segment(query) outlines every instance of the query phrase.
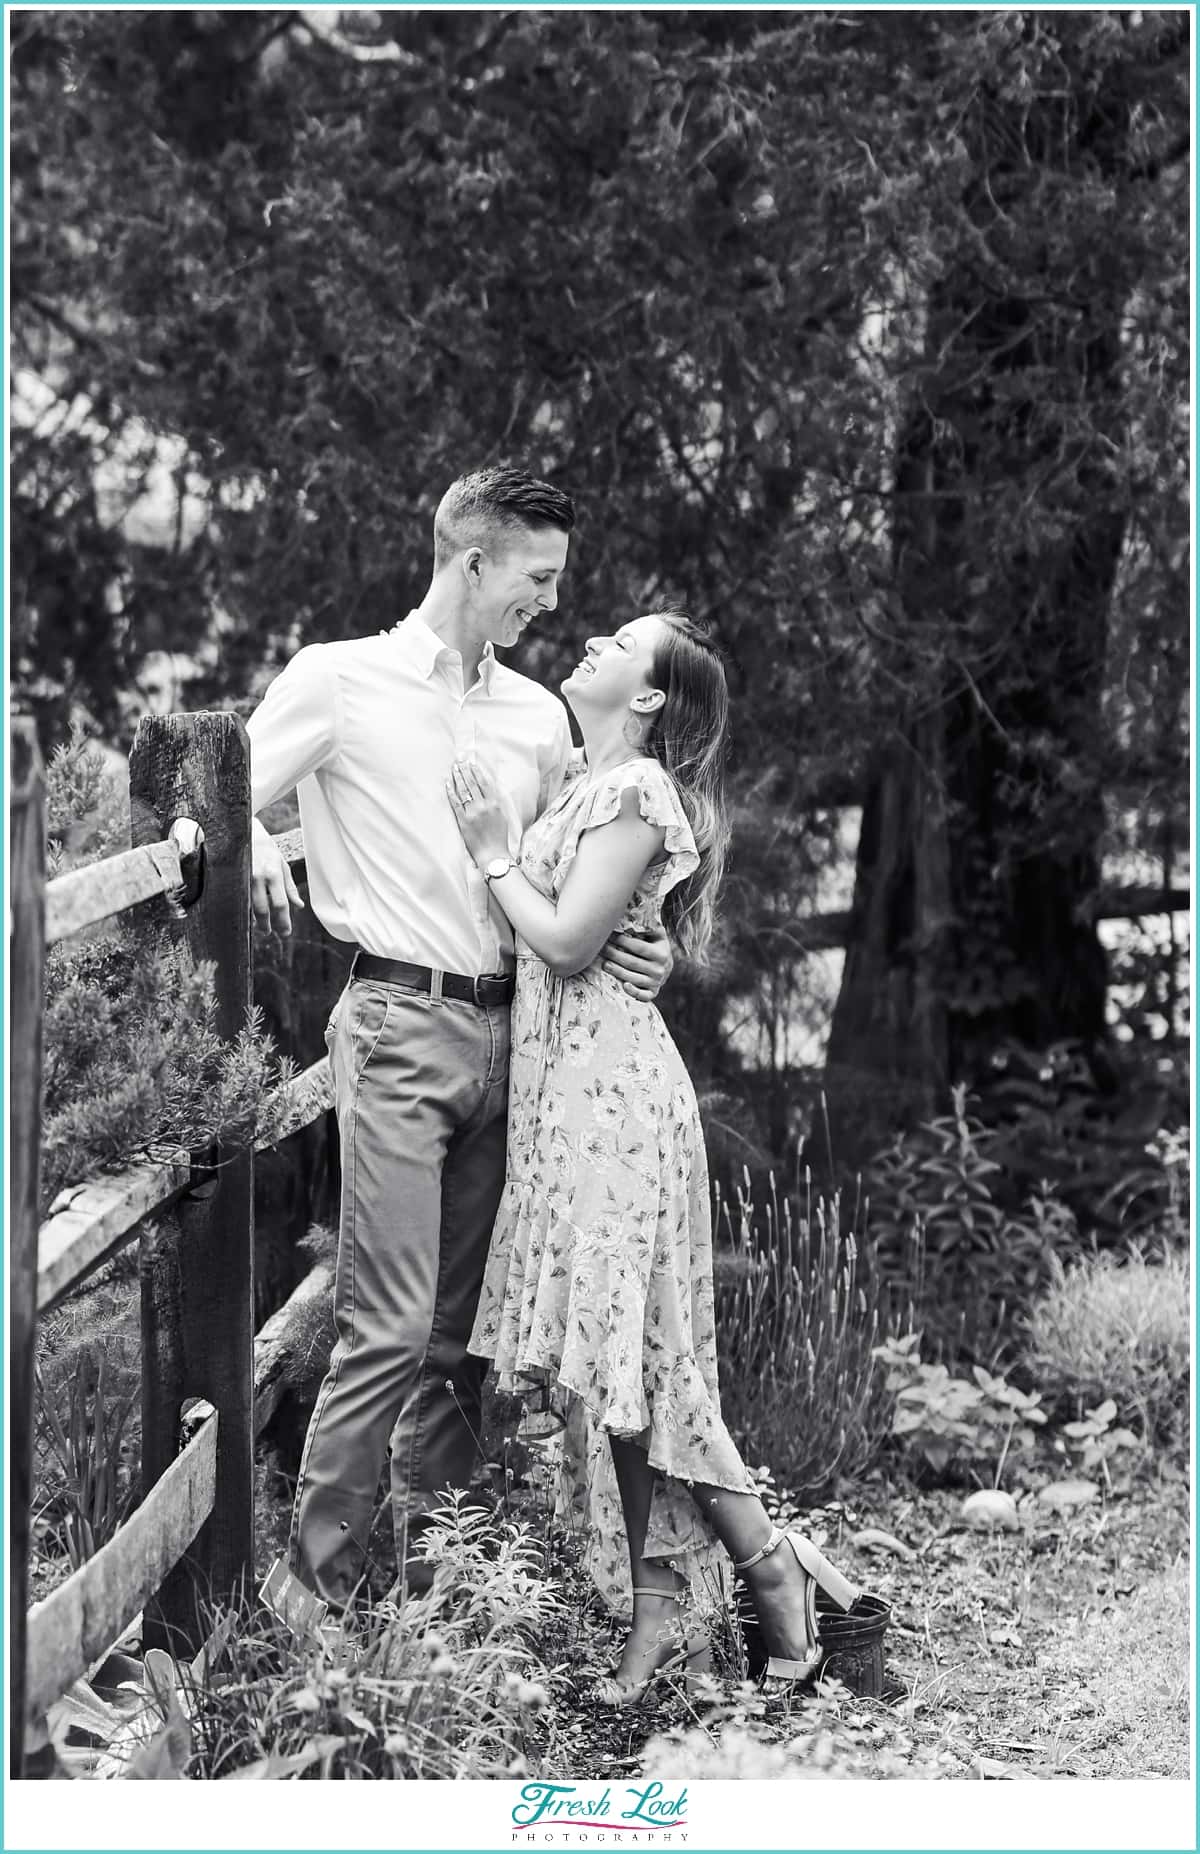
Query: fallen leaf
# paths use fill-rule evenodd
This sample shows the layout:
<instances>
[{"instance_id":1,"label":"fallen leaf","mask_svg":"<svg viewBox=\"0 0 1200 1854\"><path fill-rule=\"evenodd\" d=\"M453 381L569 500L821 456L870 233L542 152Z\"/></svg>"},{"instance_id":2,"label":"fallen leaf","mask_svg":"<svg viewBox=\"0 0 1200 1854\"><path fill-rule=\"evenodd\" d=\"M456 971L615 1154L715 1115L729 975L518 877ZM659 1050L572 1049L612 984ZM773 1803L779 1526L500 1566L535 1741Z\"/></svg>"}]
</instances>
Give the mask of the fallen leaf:
<instances>
[{"instance_id":1,"label":"fallen leaf","mask_svg":"<svg viewBox=\"0 0 1200 1854\"><path fill-rule=\"evenodd\" d=\"M988 1635L987 1639L990 1644L995 1645L1020 1647L1024 1644L1018 1632L1012 1625L1004 1625L992 1630Z\"/></svg>"}]
</instances>

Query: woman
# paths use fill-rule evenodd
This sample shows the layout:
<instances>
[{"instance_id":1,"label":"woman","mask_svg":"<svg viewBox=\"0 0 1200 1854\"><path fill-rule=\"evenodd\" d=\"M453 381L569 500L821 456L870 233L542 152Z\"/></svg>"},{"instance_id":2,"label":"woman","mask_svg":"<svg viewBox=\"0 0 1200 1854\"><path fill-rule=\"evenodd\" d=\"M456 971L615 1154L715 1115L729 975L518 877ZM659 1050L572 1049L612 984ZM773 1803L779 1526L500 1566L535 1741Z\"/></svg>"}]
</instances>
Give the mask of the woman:
<instances>
[{"instance_id":1,"label":"woman","mask_svg":"<svg viewBox=\"0 0 1200 1854\"><path fill-rule=\"evenodd\" d=\"M505 1390L549 1383L581 1400L612 1453L634 1591L632 1627L613 1677L600 1683L599 1698L616 1707L636 1702L663 1673L699 1671L709 1662L707 1637L685 1631L677 1615L687 1584L677 1565L694 1570L714 1532L748 1582L771 1654L768 1674L805 1681L822 1662L814 1602L818 1584L845 1609L858 1593L804 1537L773 1528L721 1417L717 1388L708 1176L694 1090L657 1009L635 1000L592 963L613 928L643 930L663 917L687 955L704 956L727 841L721 774L728 705L723 666L704 634L678 612L638 616L609 637L595 638L561 689L582 729L585 761L523 839L518 864L508 854L504 816L490 774L467 761L456 762L448 789L465 842L517 933L518 969L512 1024L507 1178L469 1349L492 1359Z\"/></svg>"}]
</instances>

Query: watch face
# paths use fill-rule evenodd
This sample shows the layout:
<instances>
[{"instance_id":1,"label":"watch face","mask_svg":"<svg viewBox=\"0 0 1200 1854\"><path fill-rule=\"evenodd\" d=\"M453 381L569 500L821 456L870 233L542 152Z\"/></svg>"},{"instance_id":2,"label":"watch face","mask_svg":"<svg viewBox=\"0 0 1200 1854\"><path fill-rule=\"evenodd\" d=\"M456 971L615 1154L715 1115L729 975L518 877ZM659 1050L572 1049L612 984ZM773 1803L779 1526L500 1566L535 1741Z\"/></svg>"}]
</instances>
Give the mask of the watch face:
<instances>
[{"instance_id":1,"label":"watch face","mask_svg":"<svg viewBox=\"0 0 1200 1854\"><path fill-rule=\"evenodd\" d=\"M493 859L487 866L486 873L488 877L494 880L507 873L512 866L512 858L506 858Z\"/></svg>"}]
</instances>

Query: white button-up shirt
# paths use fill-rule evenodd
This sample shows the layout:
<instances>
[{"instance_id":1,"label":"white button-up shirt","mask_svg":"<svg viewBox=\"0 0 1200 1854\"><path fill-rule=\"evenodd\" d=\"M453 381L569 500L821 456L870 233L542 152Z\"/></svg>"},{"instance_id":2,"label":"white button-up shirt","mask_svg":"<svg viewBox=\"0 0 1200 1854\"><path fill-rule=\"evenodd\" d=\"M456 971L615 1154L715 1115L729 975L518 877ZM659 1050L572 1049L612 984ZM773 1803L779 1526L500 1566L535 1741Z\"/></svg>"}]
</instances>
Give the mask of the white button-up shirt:
<instances>
[{"instance_id":1,"label":"white button-up shirt","mask_svg":"<svg viewBox=\"0 0 1200 1854\"><path fill-rule=\"evenodd\" d=\"M295 787L298 794L312 907L330 933L371 953L472 976L512 968L512 930L465 847L444 789L455 758L474 755L494 772L509 819L509 848L515 854L524 830L561 788L571 745L565 706L543 687L498 662L489 643L472 687L464 690L462 660L413 612L401 624L370 638L303 647L278 676L248 723L255 813Z\"/></svg>"}]
</instances>

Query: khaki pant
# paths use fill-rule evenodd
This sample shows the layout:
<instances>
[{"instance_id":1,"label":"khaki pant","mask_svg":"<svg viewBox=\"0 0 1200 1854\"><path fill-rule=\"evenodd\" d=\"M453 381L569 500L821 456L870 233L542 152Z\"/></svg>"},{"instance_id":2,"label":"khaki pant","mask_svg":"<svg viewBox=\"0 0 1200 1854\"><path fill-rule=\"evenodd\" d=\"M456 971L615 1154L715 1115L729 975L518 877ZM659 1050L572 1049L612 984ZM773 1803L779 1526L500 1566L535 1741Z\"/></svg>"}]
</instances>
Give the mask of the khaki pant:
<instances>
[{"instance_id":1,"label":"khaki pant","mask_svg":"<svg viewBox=\"0 0 1200 1854\"><path fill-rule=\"evenodd\" d=\"M336 1005L326 1033L340 1133L342 1184L335 1304L337 1339L306 1437L292 1521L291 1566L308 1586L336 1606L346 1602L360 1576L382 1463L391 1437L391 1487L398 1556L402 1564L408 1519L430 1512L447 1486L466 1486L476 1453L484 1363L464 1351L475 1313L491 1231L504 1181L509 1034L509 1010L429 997L400 985L352 979Z\"/></svg>"}]
</instances>

